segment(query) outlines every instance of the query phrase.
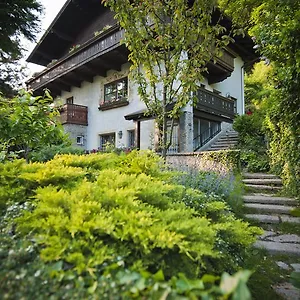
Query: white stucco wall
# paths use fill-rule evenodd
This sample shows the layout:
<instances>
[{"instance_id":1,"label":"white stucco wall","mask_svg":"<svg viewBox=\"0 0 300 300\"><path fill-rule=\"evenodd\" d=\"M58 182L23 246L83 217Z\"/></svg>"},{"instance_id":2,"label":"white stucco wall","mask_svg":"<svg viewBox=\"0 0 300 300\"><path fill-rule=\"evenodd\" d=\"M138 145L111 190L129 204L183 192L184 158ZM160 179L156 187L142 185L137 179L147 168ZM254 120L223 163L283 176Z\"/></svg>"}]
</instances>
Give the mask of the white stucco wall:
<instances>
[{"instance_id":1,"label":"white stucco wall","mask_svg":"<svg viewBox=\"0 0 300 300\"><path fill-rule=\"evenodd\" d=\"M62 92L62 102L69 97L73 96L74 104L84 105L88 107L88 117L87 136L85 137L86 143L85 148L89 150L96 149L100 146L100 135L110 133L115 133L116 147L128 147L128 130L134 130L136 126L134 122L125 120L124 116L141 110L145 108L145 104L140 101L138 95L136 86L128 78L128 95L129 105L102 111L98 110L99 103L104 100L104 85L127 76L129 71L129 63L123 65L120 72L111 70L107 73L107 77L98 76L94 77L93 83L83 82L80 88L72 87L70 92ZM233 97L237 98L237 112L240 114L244 113L242 77L242 71L243 61L239 57L234 59L235 68L230 77L219 83L208 85L207 79L202 82L207 90L218 89L224 97L228 93ZM154 145L154 139L155 125L154 120L141 121L141 138L140 145L141 149L152 149ZM189 104L182 110L187 113L192 113L193 107ZM118 131L122 131L122 138L119 138Z\"/></svg>"},{"instance_id":2,"label":"white stucco wall","mask_svg":"<svg viewBox=\"0 0 300 300\"><path fill-rule=\"evenodd\" d=\"M124 64L121 71L117 72L112 70L108 72L107 77L98 76L94 77L93 83L83 82L80 88L74 87L71 88L71 92L63 92L61 97L64 99L73 96L74 105L75 104L83 105L88 107L88 115L87 138L86 149L97 149L100 145L100 134L116 133L116 147L128 147L128 130L134 130L135 126L134 122L125 120L124 116L145 108L145 104L138 100L137 90L135 86L130 83L130 78L128 84L128 95L129 105L102 111L98 110L99 103L104 99L104 85L108 83L127 76L129 69L129 64ZM144 124L142 129L148 132L152 130L153 124L149 122ZM145 149L149 148L151 145L146 143L149 139L143 136L141 143ZM123 133L121 140L118 135L119 130Z\"/></svg>"},{"instance_id":3,"label":"white stucco wall","mask_svg":"<svg viewBox=\"0 0 300 300\"><path fill-rule=\"evenodd\" d=\"M231 75L231 76L221 82L210 85L212 89L215 89L221 92L222 96L227 97L225 96L229 95L237 99L236 105L238 114L243 114L244 112L244 105L243 86L244 84L242 75L243 69L242 67L244 63L240 57L238 57L234 59L234 70Z\"/></svg>"}]
</instances>

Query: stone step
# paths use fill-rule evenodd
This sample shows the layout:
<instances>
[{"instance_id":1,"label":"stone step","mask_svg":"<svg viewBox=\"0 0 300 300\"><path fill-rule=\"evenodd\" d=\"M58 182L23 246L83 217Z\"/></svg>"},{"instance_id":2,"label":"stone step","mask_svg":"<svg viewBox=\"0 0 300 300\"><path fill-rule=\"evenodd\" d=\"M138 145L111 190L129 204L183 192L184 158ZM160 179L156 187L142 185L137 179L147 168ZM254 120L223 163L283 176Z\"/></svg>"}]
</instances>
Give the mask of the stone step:
<instances>
[{"instance_id":1,"label":"stone step","mask_svg":"<svg viewBox=\"0 0 300 300\"><path fill-rule=\"evenodd\" d=\"M271 215L255 214L247 214L244 216L248 219L256 221L260 223L273 224L279 224L280 222L280 218L278 216L274 215L275 216Z\"/></svg>"},{"instance_id":2,"label":"stone step","mask_svg":"<svg viewBox=\"0 0 300 300\"><path fill-rule=\"evenodd\" d=\"M238 139L234 138L230 138L224 137L222 138L220 138L216 141L219 142L227 142L238 143Z\"/></svg>"},{"instance_id":3,"label":"stone step","mask_svg":"<svg viewBox=\"0 0 300 300\"><path fill-rule=\"evenodd\" d=\"M236 145L237 143L236 142L228 141L218 141L213 144L214 145L216 146L217 145L223 146L221 145Z\"/></svg>"},{"instance_id":4,"label":"stone step","mask_svg":"<svg viewBox=\"0 0 300 300\"><path fill-rule=\"evenodd\" d=\"M285 243L268 241L258 241L253 245L258 248L262 248L266 249L269 253L274 254L285 254L296 255L300 255L300 244L289 243Z\"/></svg>"},{"instance_id":5,"label":"stone step","mask_svg":"<svg viewBox=\"0 0 300 300\"><path fill-rule=\"evenodd\" d=\"M243 196L243 199L245 203L252 203L271 204L285 205L290 206L296 205L299 203L295 200L290 198L282 197L278 197L265 194L254 194L250 195L247 195Z\"/></svg>"},{"instance_id":6,"label":"stone step","mask_svg":"<svg viewBox=\"0 0 300 300\"><path fill-rule=\"evenodd\" d=\"M276 215L262 214L246 214L245 216L247 219L256 221L260 223L272 224L287 223L300 224L300 218L298 217L293 217L285 215L279 215L281 214Z\"/></svg>"},{"instance_id":7,"label":"stone step","mask_svg":"<svg viewBox=\"0 0 300 300\"><path fill-rule=\"evenodd\" d=\"M245 186L250 189L266 191L280 191L281 189L281 187L275 186L264 185L250 184L246 184Z\"/></svg>"},{"instance_id":8,"label":"stone step","mask_svg":"<svg viewBox=\"0 0 300 300\"><path fill-rule=\"evenodd\" d=\"M228 145L213 145L212 144L211 149L227 149L232 147L234 146Z\"/></svg>"},{"instance_id":9,"label":"stone step","mask_svg":"<svg viewBox=\"0 0 300 300\"><path fill-rule=\"evenodd\" d=\"M282 183L281 179L275 178L268 178L256 179L252 178L250 179L242 179L243 183L247 184L260 185L282 185Z\"/></svg>"},{"instance_id":10,"label":"stone step","mask_svg":"<svg viewBox=\"0 0 300 300\"><path fill-rule=\"evenodd\" d=\"M238 139L239 138L238 134L234 134L230 133L228 134L224 134L221 136L219 137L222 138L227 138Z\"/></svg>"},{"instance_id":11,"label":"stone step","mask_svg":"<svg viewBox=\"0 0 300 300\"><path fill-rule=\"evenodd\" d=\"M243 173L243 177L246 179L246 178L249 179L278 179L279 177L275 175L271 174L259 173L249 173L245 172L247 173Z\"/></svg>"},{"instance_id":12,"label":"stone step","mask_svg":"<svg viewBox=\"0 0 300 300\"><path fill-rule=\"evenodd\" d=\"M208 151L217 151L228 150L231 148L227 147L222 147L224 148L210 148L206 150Z\"/></svg>"},{"instance_id":13,"label":"stone step","mask_svg":"<svg viewBox=\"0 0 300 300\"><path fill-rule=\"evenodd\" d=\"M259 203L246 203L244 207L258 211L259 211L262 213L285 214L290 215L290 212L294 207L287 206L281 205L263 204Z\"/></svg>"},{"instance_id":14,"label":"stone step","mask_svg":"<svg viewBox=\"0 0 300 300\"><path fill-rule=\"evenodd\" d=\"M282 234L278 232L270 231L265 231L263 235L258 238L263 241L268 241L284 243L296 243L300 244L300 236L299 236L295 234Z\"/></svg>"}]
</instances>

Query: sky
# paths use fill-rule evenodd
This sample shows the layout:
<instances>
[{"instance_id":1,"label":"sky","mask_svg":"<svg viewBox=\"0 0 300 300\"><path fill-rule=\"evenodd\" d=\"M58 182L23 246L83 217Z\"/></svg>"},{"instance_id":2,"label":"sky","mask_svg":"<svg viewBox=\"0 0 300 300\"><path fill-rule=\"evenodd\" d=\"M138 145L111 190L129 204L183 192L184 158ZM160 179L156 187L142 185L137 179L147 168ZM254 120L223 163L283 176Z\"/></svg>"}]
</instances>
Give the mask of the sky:
<instances>
[{"instance_id":1,"label":"sky","mask_svg":"<svg viewBox=\"0 0 300 300\"><path fill-rule=\"evenodd\" d=\"M59 11L63 6L67 0L39 0L39 1L44 7L44 12L42 16L40 17L41 23L41 31L37 37L37 42L41 38L45 31L49 26ZM24 55L26 59L34 48L36 44L37 43L31 43L27 41L24 42L24 43L27 50L26 54ZM30 70L30 75L31 75L35 72L41 71L44 67L39 66L31 63L28 63L28 67Z\"/></svg>"}]
</instances>

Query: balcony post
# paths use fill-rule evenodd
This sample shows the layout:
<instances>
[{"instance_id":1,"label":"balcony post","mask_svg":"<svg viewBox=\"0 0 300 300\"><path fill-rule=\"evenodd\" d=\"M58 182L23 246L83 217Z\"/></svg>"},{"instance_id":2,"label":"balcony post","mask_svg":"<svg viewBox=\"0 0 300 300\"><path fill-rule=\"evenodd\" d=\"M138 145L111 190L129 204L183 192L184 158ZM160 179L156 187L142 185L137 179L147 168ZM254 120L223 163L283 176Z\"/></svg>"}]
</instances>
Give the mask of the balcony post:
<instances>
[{"instance_id":1,"label":"balcony post","mask_svg":"<svg viewBox=\"0 0 300 300\"><path fill-rule=\"evenodd\" d=\"M190 103L184 108L179 120L179 151L182 152L193 152L193 107Z\"/></svg>"}]
</instances>

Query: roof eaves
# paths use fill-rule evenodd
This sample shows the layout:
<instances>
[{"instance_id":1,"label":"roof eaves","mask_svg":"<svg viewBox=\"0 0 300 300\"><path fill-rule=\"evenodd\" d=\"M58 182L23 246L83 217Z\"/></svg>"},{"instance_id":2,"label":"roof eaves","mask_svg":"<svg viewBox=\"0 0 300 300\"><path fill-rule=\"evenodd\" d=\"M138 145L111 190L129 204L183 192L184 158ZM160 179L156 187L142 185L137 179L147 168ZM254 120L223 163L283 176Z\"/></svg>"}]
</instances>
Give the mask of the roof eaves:
<instances>
[{"instance_id":1,"label":"roof eaves","mask_svg":"<svg viewBox=\"0 0 300 300\"><path fill-rule=\"evenodd\" d=\"M45 32L41 38L26 60L27 62L31 62L32 57L35 53L41 44L52 29L56 23L57 21L69 5L72 1L73 0L67 0L66 2L61 9Z\"/></svg>"}]
</instances>

